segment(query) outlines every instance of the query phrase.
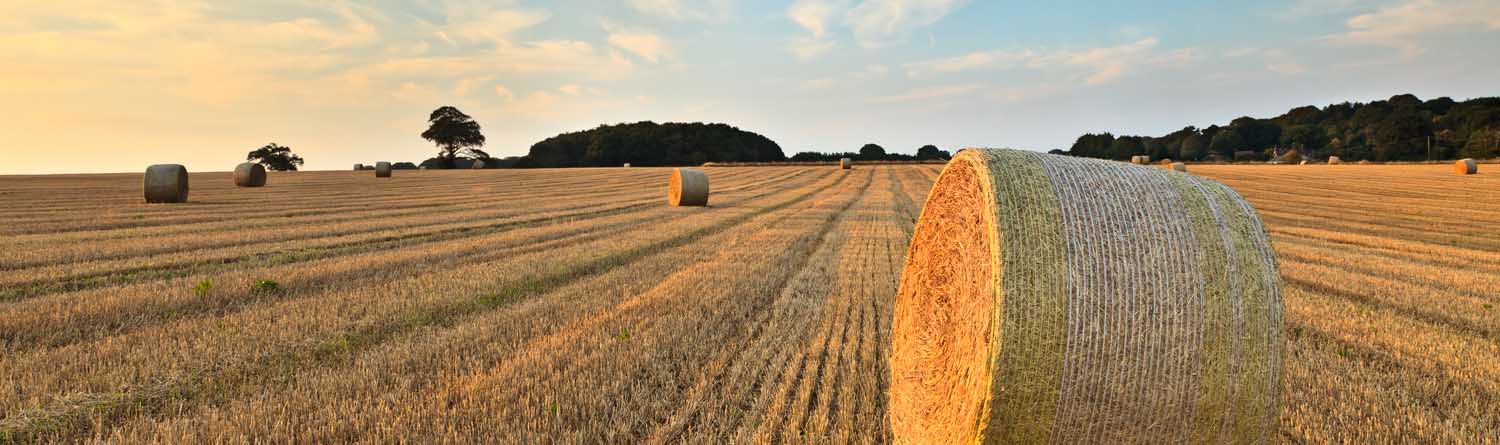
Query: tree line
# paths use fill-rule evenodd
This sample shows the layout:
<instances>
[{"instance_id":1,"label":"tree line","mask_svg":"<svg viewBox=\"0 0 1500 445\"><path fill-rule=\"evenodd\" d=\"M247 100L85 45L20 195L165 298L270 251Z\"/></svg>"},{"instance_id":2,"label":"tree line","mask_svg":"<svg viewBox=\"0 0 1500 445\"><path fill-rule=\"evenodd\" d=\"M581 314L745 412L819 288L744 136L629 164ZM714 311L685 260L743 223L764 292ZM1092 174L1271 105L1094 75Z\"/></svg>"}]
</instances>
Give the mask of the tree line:
<instances>
[{"instance_id":1,"label":"tree line","mask_svg":"<svg viewBox=\"0 0 1500 445\"><path fill-rule=\"evenodd\" d=\"M1159 137L1092 133L1080 136L1067 151L1056 150L1052 152L1087 157L1126 160L1136 155L1194 161L1217 160L1268 160L1278 157L1298 156L1319 159L1336 156L1344 160L1405 161L1500 157L1500 97L1477 98L1459 102L1443 97L1424 101L1411 94L1400 94L1387 99L1367 103L1347 102L1322 107L1306 106L1294 108L1281 115L1267 119L1240 117L1223 126L1214 125L1204 128L1189 126Z\"/></svg>"},{"instance_id":2,"label":"tree line","mask_svg":"<svg viewBox=\"0 0 1500 445\"><path fill-rule=\"evenodd\" d=\"M797 153L789 159L796 162L834 162L844 158L862 161L904 161L927 160L948 160L952 154L933 145L925 145L919 148L914 155L898 153L888 153L881 145L870 143L862 146L858 152L841 152L827 153L806 151Z\"/></svg>"},{"instance_id":3,"label":"tree line","mask_svg":"<svg viewBox=\"0 0 1500 445\"><path fill-rule=\"evenodd\" d=\"M762 135L720 123L659 123L643 121L616 125L602 125L593 129L561 134L533 144L527 154L515 162L515 167L561 167L618 166L627 163L639 166L698 165L707 162L763 162L784 161L786 157L778 144Z\"/></svg>"}]
</instances>

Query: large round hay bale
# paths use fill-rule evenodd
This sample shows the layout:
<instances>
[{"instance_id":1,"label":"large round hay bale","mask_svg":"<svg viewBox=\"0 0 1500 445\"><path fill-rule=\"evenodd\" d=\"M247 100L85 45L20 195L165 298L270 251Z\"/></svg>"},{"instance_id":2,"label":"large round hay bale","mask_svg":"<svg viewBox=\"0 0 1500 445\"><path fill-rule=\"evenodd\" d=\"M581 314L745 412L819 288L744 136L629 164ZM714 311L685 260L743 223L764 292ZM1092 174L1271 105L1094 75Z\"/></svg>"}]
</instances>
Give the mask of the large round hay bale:
<instances>
[{"instance_id":1,"label":"large round hay bale","mask_svg":"<svg viewBox=\"0 0 1500 445\"><path fill-rule=\"evenodd\" d=\"M177 164L159 164L148 167L144 175L144 198L147 203L182 203L187 201L189 190L188 172L184 166Z\"/></svg>"},{"instance_id":2,"label":"large round hay bale","mask_svg":"<svg viewBox=\"0 0 1500 445\"><path fill-rule=\"evenodd\" d=\"M353 165L353 170L355 171L359 171L364 169L365 168L363 164L357 163Z\"/></svg>"},{"instance_id":3,"label":"large round hay bale","mask_svg":"<svg viewBox=\"0 0 1500 445\"><path fill-rule=\"evenodd\" d=\"M388 162L377 162L375 169L376 177L381 178L387 178L391 177L392 171L392 165Z\"/></svg>"},{"instance_id":4,"label":"large round hay bale","mask_svg":"<svg viewBox=\"0 0 1500 445\"><path fill-rule=\"evenodd\" d=\"M1131 157L1131 163L1139 165L1147 165L1151 162L1149 156L1141 155L1137 155Z\"/></svg>"},{"instance_id":5,"label":"large round hay bale","mask_svg":"<svg viewBox=\"0 0 1500 445\"><path fill-rule=\"evenodd\" d=\"M839 162L840 168L845 170L852 169L852 159L848 158L841 158Z\"/></svg>"},{"instance_id":6,"label":"large round hay bale","mask_svg":"<svg viewBox=\"0 0 1500 445\"><path fill-rule=\"evenodd\" d=\"M1277 439L1282 310L1278 270L1266 232L1252 207L1232 189L1208 179L1103 161L1022 151L967 149L955 156L936 180L914 231L895 302L890 361L889 418L896 443L1175 443L1270 442Z\"/></svg>"},{"instance_id":7,"label":"large round hay bale","mask_svg":"<svg viewBox=\"0 0 1500 445\"><path fill-rule=\"evenodd\" d=\"M1182 172L1187 172L1186 164L1182 162L1174 162L1169 164L1170 168L1175 171Z\"/></svg>"},{"instance_id":8,"label":"large round hay bale","mask_svg":"<svg viewBox=\"0 0 1500 445\"><path fill-rule=\"evenodd\" d=\"M234 172L234 181L236 186L241 187L261 187L266 184L267 176L266 168L258 163L247 162L238 164Z\"/></svg>"},{"instance_id":9,"label":"large round hay bale","mask_svg":"<svg viewBox=\"0 0 1500 445\"><path fill-rule=\"evenodd\" d=\"M707 206L710 189L708 176L700 170L689 168L674 168L669 181L668 199L671 206Z\"/></svg>"},{"instance_id":10,"label":"large round hay bale","mask_svg":"<svg viewBox=\"0 0 1500 445\"><path fill-rule=\"evenodd\" d=\"M470 166L471 169L482 169L486 168L486 162L482 160L474 160Z\"/></svg>"},{"instance_id":11,"label":"large round hay bale","mask_svg":"<svg viewBox=\"0 0 1500 445\"><path fill-rule=\"evenodd\" d=\"M1341 164L1341 159L1337 156L1330 156L1328 159L1328 164L1333 165Z\"/></svg>"},{"instance_id":12,"label":"large round hay bale","mask_svg":"<svg viewBox=\"0 0 1500 445\"><path fill-rule=\"evenodd\" d=\"M1455 172L1460 175L1472 175L1477 173L1478 169L1478 164L1473 158L1467 158L1455 162L1454 167Z\"/></svg>"},{"instance_id":13,"label":"large round hay bale","mask_svg":"<svg viewBox=\"0 0 1500 445\"><path fill-rule=\"evenodd\" d=\"M631 163L623 163L623 168L629 168L631 167Z\"/></svg>"}]
</instances>

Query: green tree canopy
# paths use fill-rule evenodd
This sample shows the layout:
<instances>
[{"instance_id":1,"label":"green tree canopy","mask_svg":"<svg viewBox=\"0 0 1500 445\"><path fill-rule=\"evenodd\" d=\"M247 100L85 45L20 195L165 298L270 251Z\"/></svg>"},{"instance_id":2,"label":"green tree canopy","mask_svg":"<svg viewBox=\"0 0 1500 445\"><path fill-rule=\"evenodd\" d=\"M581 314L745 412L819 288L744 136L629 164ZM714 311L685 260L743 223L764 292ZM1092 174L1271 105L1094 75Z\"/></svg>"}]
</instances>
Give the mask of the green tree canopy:
<instances>
[{"instance_id":1,"label":"green tree canopy","mask_svg":"<svg viewBox=\"0 0 1500 445\"><path fill-rule=\"evenodd\" d=\"M924 145L916 150L916 159L923 160L945 160L951 158L951 153L940 149L933 145Z\"/></svg>"},{"instance_id":2,"label":"green tree canopy","mask_svg":"<svg viewBox=\"0 0 1500 445\"><path fill-rule=\"evenodd\" d=\"M469 116L454 107L444 106L433 111L429 117L429 128L421 134L422 138L432 142L440 149L438 157L444 161L447 167L452 167L454 160L460 153L475 154L478 147L482 147L485 143L485 138L481 132L481 126ZM489 158L487 154L479 159Z\"/></svg>"},{"instance_id":3,"label":"green tree canopy","mask_svg":"<svg viewBox=\"0 0 1500 445\"><path fill-rule=\"evenodd\" d=\"M1343 102L1322 107L1302 106L1291 109L1282 115L1266 119L1239 117L1224 126L1213 125L1200 129L1187 127L1160 137L1143 137L1140 144L1147 154L1160 158L1159 152L1175 153L1179 158L1193 160L1212 155L1241 159L1264 158L1271 152L1295 148L1304 156L1316 159L1337 155L1347 161L1449 159L1462 153L1483 153L1484 149L1470 150L1470 139L1481 138L1473 147L1485 147L1483 130L1500 127L1500 97L1476 98L1458 102L1446 97L1423 101L1412 94L1397 94L1388 99L1366 103ZM1090 133L1079 137L1068 151L1069 155L1126 160L1138 148L1132 136L1114 136L1109 133Z\"/></svg>"},{"instance_id":4,"label":"green tree canopy","mask_svg":"<svg viewBox=\"0 0 1500 445\"><path fill-rule=\"evenodd\" d=\"M886 156L886 150L878 144L868 143L861 147L859 151L859 160L883 160Z\"/></svg>"},{"instance_id":5,"label":"green tree canopy","mask_svg":"<svg viewBox=\"0 0 1500 445\"><path fill-rule=\"evenodd\" d=\"M779 145L765 136L720 123L658 123L645 121L635 123L612 125L602 125L594 129L561 134L533 144L528 154L513 164L520 167L618 166L627 162L637 166L695 165L707 162L764 162L785 160L786 156Z\"/></svg>"},{"instance_id":6,"label":"green tree canopy","mask_svg":"<svg viewBox=\"0 0 1500 445\"><path fill-rule=\"evenodd\" d=\"M295 171L305 162L301 157L292 153L290 147L280 146L273 142L258 149L250 151L247 155L246 160L262 164L266 169L274 171Z\"/></svg>"}]
</instances>

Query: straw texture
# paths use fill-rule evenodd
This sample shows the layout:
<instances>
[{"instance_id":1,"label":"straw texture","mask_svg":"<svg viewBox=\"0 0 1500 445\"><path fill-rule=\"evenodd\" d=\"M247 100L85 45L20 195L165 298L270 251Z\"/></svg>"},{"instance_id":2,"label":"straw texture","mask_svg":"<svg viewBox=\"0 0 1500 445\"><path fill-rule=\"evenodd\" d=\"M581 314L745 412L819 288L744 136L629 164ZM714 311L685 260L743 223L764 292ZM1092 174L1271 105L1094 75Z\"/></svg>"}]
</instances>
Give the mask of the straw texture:
<instances>
[{"instance_id":1,"label":"straw texture","mask_svg":"<svg viewBox=\"0 0 1500 445\"><path fill-rule=\"evenodd\" d=\"M187 201L189 189L188 172L184 166L176 164L160 164L149 166L144 175L144 198L147 203L182 203Z\"/></svg>"},{"instance_id":2,"label":"straw texture","mask_svg":"<svg viewBox=\"0 0 1500 445\"><path fill-rule=\"evenodd\" d=\"M709 180L706 174L700 170L688 168L674 168L669 180L668 201L671 206L707 206L710 191Z\"/></svg>"},{"instance_id":3,"label":"straw texture","mask_svg":"<svg viewBox=\"0 0 1500 445\"><path fill-rule=\"evenodd\" d=\"M1473 158L1467 158L1455 162L1454 167L1455 173L1461 175L1472 175L1478 173L1478 164Z\"/></svg>"},{"instance_id":4,"label":"straw texture","mask_svg":"<svg viewBox=\"0 0 1500 445\"><path fill-rule=\"evenodd\" d=\"M1270 243L1256 214L1240 195L1219 183L1170 170L1022 151L967 149L953 158L934 185L915 231L901 280L892 327L890 414L892 431L897 443L1268 443L1276 432L1282 310L1279 279Z\"/></svg>"},{"instance_id":5,"label":"straw texture","mask_svg":"<svg viewBox=\"0 0 1500 445\"><path fill-rule=\"evenodd\" d=\"M379 162L376 164L375 171L376 177L381 178L387 178L391 177L392 173L392 165L388 162Z\"/></svg>"},{"instance_id":6,"label":"straw texture","mask_svg":"<svg viewBox=\"0 0 1500 445\"><path fill-rule=\"evenodd\" d=\"M258 163L246 162L238 165L234 172L234 181L237 187L261 187L266 184L267 176L266 168Z\"/></svg>"},{"instance_id":7,"label":"straw texture","mask_svg":"<svg viewBox=\"0 0 1500 445\"><path fill-rule=\"evenodd\" d=\"M847 170L852 168L852 159L848 158L840 158L839 164L841 169Z\"/></svg>"}]
</instances>

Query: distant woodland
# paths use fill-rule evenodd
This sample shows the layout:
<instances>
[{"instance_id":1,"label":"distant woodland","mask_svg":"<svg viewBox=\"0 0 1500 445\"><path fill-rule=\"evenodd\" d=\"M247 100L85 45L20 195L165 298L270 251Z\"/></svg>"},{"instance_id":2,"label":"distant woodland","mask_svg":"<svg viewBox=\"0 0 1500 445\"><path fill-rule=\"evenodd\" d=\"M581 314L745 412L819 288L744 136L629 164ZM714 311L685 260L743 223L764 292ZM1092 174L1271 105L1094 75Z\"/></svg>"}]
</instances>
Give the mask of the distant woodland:
<instances>
[{"instance_id":1,"label":"distant woodland","mask_svg":"<svg viewBox=\"0 0 1500 445\"><path fill-rule=\"evenodd\" d=\"M561 167L616 166L626 163L639 166L699 165L708 162L766 162L787 160L779 144L761 135L720 123L657 123L645 121L636 123L600 126L589 130L561 134L533 144L528 154L515 161L514 167Z\"/></svg>"},{"instance_id":2,"label":"distant woodland","mask_svg":"<svg viewBox=\"0 0 1500 445\"><path fill-rule=\"evenodd\" d=\"M1204 128L1190 126L1159 137L1126 135L1118 136L1107 133L1081 135L1066 152L1054 151L1077 156L1125 160L1134 155L1148 155L1154 159L1267 161L1274 158L1291 159L1301 157L1320 159L1335 155L1346 161L1409 161L1500 157L1500 97L1477 98L1460 102L1444 97L1424 101L1411 94L1400 94L1388 99L1366 103L1345 102L1322 107L1302 106L1268 119L1240 117L1223 126L1214 125Z\"/></svg>"}]
</instances>

